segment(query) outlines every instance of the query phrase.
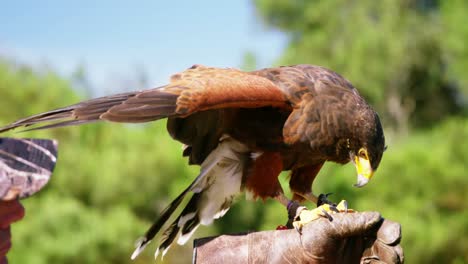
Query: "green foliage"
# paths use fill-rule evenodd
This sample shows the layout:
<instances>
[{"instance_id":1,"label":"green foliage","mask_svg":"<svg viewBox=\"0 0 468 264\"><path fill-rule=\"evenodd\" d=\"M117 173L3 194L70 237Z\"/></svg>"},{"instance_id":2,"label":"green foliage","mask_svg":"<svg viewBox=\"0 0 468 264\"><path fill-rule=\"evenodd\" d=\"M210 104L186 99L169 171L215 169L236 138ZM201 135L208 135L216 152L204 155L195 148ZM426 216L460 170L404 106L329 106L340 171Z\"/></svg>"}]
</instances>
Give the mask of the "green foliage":
<instances>
[{"instance_id":1,"label":"green foliage","mask_svg":"<svg viewBox=\"0 0 468 264\"><path fill-rule=\"evenodd\" d=\"M257 60L255 56L256 55L251 52L247 52L244 54L243 61L241 67L242 70L247 71L252 71L257 69L256 64L257 66Z\"/></svg>"},{"instance_id":2,"label":"green foliage","mask_svg":"<svg viewBox=\"0 0 468 264\"><path fill-rule=\"evenodd\" d=\"M445 13L438 10L427 1L386 0L380 1L367 0L359 1L334 0L330 1L292 1L256 0L258 14L268 26L281 30L290 36L290 44L279 62L285 64L311 63L328 67L347 77L375 107L384 119L387 126L395 129L400 132L407 132L409 123L414 127L421 127L435 124L447 116L461 112L462 96L461 77L468 52L466 45L466 31L466 27L459 26L468 22L461 6L463 1L458 1L456 5L446 4ZM457 61L453 68L452 80L447 78L446 65ZM438 15L439 11L445 15L445 24L441 25ZM457 9L457 17L452 19L450 8ZM450 30L450 41L440 37ZM463 54L465 57L455 57L454 54ZM420 2L427 2L426 6L418 3ZM445 58L451 53L450 60Z\"/></svg>"},{"instance_id":3,"label":"green foliage","mask_svg":"<svg viewBox=\"0 0 468 264\"><path fill-rule=\"evenodd\" d=\"M468 2L463 0L450 0L446 1L440 1L441 7L441 23L444 29L444 34L441 39L443 47L447 51L445 55L446 55L447 64L450 76L459 82L461 88L465 96L465 105L468 94L468 77L466 74L466 70L468 67L468 48L466 44L468 41L468 27L464 26L467 23L466 10L468 10Z\"/></svg>"},{"instance_id":4,"label":"green foliage","mask_svg":"<svg viewBox=\"0 0 468 264\"><path fill-rule=\"evenodd\" d=\"M80 200L50 191L46 194L39 195L33 199L29 199L24 203L27 211L25 219L13 227L14 238L14 249L9 256L12 263L93 263L99 262L118 263L128 259L136 234L145 228L144 224L136 218L129 207L117 204L111 208L98 210L83 204Z\"/></svg>"}]
</instances>

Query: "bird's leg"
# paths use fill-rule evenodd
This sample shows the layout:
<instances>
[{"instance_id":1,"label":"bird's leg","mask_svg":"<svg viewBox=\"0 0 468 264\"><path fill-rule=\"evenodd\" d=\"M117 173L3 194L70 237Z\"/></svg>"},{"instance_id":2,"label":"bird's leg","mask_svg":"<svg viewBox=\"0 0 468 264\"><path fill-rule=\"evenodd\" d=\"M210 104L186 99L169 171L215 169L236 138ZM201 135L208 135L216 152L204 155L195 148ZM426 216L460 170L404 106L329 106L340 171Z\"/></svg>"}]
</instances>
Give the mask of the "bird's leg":
<instances>
[{"instance_id":1,"label":"bird's leg","mask_svg":"<svg viewBox=\"0 0 468 264\"><path fill-rule=\"evenodd\" d=\"M296 195L305 199L313 203L318 205L319 201L319 197L315 196L312 192L304 193L295 192L295 196Z\"/></svg>"},{"instance_id":2,"label":"bird's leg","mask_svg":"<svg viewBox=\"0 0 468 264\"><path fill-rule=\"evenodd\" d=\"M300 205L297 201L288 199L284 194L285 193L281 192L276 196L273 198L282 204L287 208L288 216L288 220L286 224L286 227L291 228L293 227L293 223L297 218L302 210L306 209L306 207Z\"/></svg>"}]
</instances>

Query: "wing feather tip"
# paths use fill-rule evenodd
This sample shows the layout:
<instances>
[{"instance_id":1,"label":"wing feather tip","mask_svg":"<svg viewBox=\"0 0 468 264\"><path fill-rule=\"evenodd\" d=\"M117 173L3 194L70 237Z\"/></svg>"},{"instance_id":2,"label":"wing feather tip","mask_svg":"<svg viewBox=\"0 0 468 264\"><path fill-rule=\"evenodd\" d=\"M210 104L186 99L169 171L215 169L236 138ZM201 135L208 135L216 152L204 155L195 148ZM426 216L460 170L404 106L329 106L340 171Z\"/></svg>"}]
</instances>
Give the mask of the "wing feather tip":
<instances>
[{"instance_id":1,"label":"wing feather tip","mask_svg":"<svg viewBox=\"0 0 468 264\"><path fill-rule=\"evenodd\" d=\"M190 231L184 234L181 233L179 236L179 238L177 240L177 244L182 245L184 245L193 235L198 228L200 224L195 225Z\"/></svg>"},{"instance_id":2,"label":"wing feather tip","mask_svg":"<svg viewBox=\"0 0 468 264\"><path fill-rule=\"evenodd\" d=\"M148 240L146 237L142 237L135 242L135 246L136 248L132 254L130 258L133 260L141 253L152 240Z\"/></svg>"},{"instance_id":3,"label":"wing feather tip","mask_svg":"<svg viewBox=\"0 0 468 264\"><path fill-rule=\"evenodd\" d=\"M165 255L166 255L169 249L170 249L170 245L166 247L164 246L160 246L162 247L157 248L154 254L154 258L156 261L158 257L160 252L162 252L161 255L161 260L163 260Z\"/></svg>"}]
</instances>

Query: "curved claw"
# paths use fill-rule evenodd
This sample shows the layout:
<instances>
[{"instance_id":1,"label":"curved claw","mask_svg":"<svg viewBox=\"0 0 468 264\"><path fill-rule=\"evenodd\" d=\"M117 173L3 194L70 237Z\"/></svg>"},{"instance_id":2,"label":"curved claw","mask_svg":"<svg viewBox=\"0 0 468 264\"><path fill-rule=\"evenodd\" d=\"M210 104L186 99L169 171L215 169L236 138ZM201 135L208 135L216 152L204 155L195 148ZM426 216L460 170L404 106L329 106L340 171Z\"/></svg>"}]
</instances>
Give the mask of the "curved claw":
<instances>
[{"instance_id":1,"label":"curved claw","mask_svg":"<svg viewBox=\"0 0 468 264\"><path fill-rule=\"evenodd\" d=\"M330 206L330 208L329 206L330 210L336 213L339 213L341 211L335 206Z\"/></svg>"},{"instance_id":2,"label":"curved claw","mask_svg":"<svg viewBox=\"0 0 468 264\"><path fill-rule=\"evenodd\" d=\"M327 218L330 222L333 221L333 217L323 208L321 208L323 215L323 216ZM337 209L333 207L335 210ZM330 208L332 208L331 206Z\"/></svg>"}]
</instances>

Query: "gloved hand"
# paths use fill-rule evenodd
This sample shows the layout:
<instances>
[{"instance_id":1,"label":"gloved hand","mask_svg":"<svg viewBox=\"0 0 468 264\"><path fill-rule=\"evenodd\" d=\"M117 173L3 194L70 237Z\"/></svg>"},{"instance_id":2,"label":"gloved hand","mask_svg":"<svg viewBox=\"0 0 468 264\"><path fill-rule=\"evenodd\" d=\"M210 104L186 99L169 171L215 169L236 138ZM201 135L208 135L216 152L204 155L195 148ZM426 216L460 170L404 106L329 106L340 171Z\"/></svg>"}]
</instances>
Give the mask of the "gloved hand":
<instances>
[{"instance_id":1,"label":"gloved hand","mask_svg":"<svg viewBox=\"0 0 468 264\"><path fill-rule=\"evenodd\" d=\"M6 255L11 246L11 241L10 224L23 218L24 214L24 209L18 199L27 197L42 189L48 181L55 166L57 158L57 142L53 140L27 139L0 138L0 264L7 263Z\"/></svg>"},{"instance_id":2,"label":"gloved hand","mask_svg":"<svg viewBox=\"0 0 468 264\"><path fill-rule=\"evenodd\" d=\"M7 252L11 247L11 241L10 224L23 218L24 214L24 209L18 200L6 201L0 201L0 264L4 264L8 263L6 257Z\"/></svg>"},{"instance_id":3,"label":"gloved hand","mask_svg":"<svg viewBox=\"0 0 468 264\"><path fill-rule=\"evenodd\" d=\"M399 244L401 237L401 228L399 224L382 218L378 212L356 212L354 213L343 213L333 214L333 221L323 218L318 219L304 226L300 232L294 229L251 233L243 235L225 235L213 238L199 239L195 241L195 263L221 263L225 264L232 263L404 263L403 251Z\"/></svg>"}]
</instances>

